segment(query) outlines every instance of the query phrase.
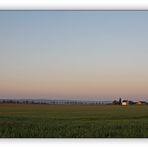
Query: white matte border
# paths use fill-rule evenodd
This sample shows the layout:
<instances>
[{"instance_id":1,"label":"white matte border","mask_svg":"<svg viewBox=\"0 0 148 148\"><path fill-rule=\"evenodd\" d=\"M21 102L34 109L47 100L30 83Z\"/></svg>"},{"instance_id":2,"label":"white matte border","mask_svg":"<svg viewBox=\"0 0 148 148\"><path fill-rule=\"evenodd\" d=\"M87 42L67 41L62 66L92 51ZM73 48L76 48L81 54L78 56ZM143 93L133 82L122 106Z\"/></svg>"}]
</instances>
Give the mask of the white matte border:
<instances>
[{"instance_id":1,"label":"white matte border","mask_svg":"<svg viewBox=\"0 0 148 148\"><path fill-rule=\"evenodd\" d=\"M142 10L148 10L148 0L0 0L0 10Z\"/></svg>"},{"instance_id":2,"label":"white matte border","mask_svg":"<svg viewBox=\"0 0 148 148\"><path fill-rule=\"evenodd\" d=\"M49 146L52 148L89 148L123 148L127 147L137 148L141 147L143 148L147 148L148 144L148 140L146 139L109 139L75 139L49 139L45 138L47 139L10 139L0 140L0 146L5 148L9 147L12 148L33 148L31 147L38 148L49 148Z\"/></svg>"}]
</instances>

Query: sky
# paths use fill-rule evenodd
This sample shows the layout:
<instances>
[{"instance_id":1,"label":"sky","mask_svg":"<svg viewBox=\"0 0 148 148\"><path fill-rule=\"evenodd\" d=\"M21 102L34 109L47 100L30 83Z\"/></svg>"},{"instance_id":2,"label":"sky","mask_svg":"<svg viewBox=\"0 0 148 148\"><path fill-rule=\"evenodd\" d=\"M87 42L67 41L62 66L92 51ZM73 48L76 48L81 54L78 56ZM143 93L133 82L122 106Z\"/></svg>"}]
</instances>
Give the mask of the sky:
<instances>
[{"instance_id":1,"label":"sky","mask_svg":"<svg viewBox=\"0 0 148 148\"><path fill-rule=\"evenodd\" d=\"M0 98L61 98L117 98L119 97L137 99L137 98L148 99L148 64L148 11L0 11Z\"/></svg>"}]
</instances>

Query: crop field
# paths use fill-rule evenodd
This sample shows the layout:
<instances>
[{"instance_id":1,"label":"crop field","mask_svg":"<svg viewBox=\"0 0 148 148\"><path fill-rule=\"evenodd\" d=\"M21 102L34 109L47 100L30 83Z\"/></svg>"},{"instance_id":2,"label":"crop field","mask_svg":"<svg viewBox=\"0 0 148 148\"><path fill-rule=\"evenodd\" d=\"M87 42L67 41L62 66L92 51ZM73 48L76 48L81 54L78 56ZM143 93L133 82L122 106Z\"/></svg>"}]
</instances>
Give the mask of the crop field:
<instances>
[{"instance_id":1,"label":"crop field","mask_svg":"<svg viewBox=\"0 0 148 148\"><path fill-rule=\"evenodd\" d=\"M112 105L39 105L37 104L33 105L25 104L27 105L21 104L0 104L0 137L3 138L123 138L137 138L148 137L148 106L146 105L121 106L117 105L116 106Z\"/></svg>"}]
</instances>

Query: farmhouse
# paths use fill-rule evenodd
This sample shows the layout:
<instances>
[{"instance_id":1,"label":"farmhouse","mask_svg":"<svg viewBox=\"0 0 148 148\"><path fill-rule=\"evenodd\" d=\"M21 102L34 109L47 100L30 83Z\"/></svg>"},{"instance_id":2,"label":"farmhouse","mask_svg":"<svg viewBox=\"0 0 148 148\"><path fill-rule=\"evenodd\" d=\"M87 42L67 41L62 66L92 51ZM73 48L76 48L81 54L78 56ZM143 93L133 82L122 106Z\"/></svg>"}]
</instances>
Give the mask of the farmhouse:
<instances>
[{"instance_id":1,"label":"farmhouse","mask_svg":"<svg viewBox=\"0 0 148 148\"><path fill-rule=\"evenodd\" d=\"M123 106L125 106L129 105L129 101L127 100L123 100L122 103Z\"/></svg>"}]
</instances>

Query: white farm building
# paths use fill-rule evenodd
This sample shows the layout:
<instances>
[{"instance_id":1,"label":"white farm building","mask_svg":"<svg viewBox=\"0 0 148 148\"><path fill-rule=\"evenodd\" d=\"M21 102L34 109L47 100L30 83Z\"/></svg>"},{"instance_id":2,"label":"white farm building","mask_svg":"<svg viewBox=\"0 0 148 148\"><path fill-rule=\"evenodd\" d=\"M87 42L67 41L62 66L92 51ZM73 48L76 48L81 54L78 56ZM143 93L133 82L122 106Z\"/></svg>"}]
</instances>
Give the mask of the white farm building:
<instances>
[{"instance_id":1,"label":"white farm building","mask_svg":"<svg viewBox=\"0 0 148 148\"><path fill-rule=\"evenodd\" d=\"M123 100L122 103L123 106L125 106L129 105L129 101L127 100Z\"/></svg>"}]
</instances>

